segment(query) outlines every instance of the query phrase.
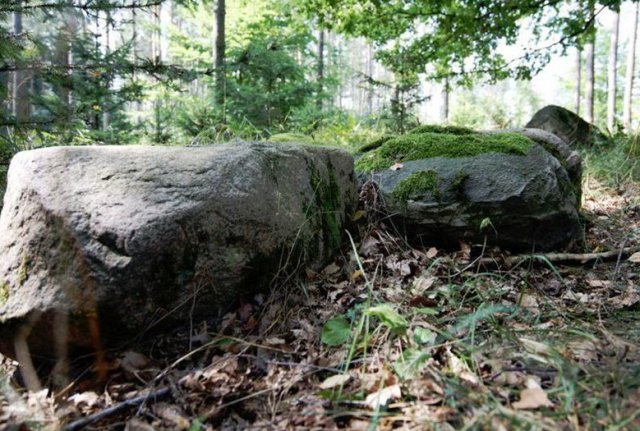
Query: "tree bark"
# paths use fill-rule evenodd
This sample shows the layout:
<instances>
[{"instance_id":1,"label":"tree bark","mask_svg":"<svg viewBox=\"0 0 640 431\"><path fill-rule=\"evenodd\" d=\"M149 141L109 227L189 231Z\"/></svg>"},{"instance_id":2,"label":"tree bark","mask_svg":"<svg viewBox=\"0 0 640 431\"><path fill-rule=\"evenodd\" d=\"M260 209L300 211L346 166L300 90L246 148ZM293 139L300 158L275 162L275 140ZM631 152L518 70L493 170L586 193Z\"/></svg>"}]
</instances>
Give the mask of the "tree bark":
<instances>
[{"instance_id":1,"label":"tree bark","mask_svg":"<svg viewBox=\"0 0 640 431\"><path fill-rule=\"evenodd\" d=\"M619 12L615 12L613 25L610 42L609 60L608 67L608 80L607 103L607 126L611 134L615 134L616 106L616 98L617 88L616 83L617 73L617 56L618 48L619 26Z\"/></svg>"},{"instance_id":2,"label":"tree bark","mask_svg":"<svg viewBox=\"0 0 640 431\"><path fill-rule=\"evenodd\" d=\"M316 102L318 110L321 111L323 107L323 92L324 70L324 61L325 39L325 33L324 29L320 29L319 34L318 40L317 65L317 98Z\"/></svg>"},{"instance_id":3,"label":"tree bark","mask_svg":"<svg viewBox=\"0 0 640 431\"><path fill-rule=\"evenodd\" d=\"M30 118L31 106L29 102L30 71L17 70L13 72L12 87L12 113L18 124L24 123ZM23 30L23 19L22 12L17 11L13 13L13 32L16 37L21 37Z\"/></svg>"},{"instance_id":4,"label":"tree bark","mask_svg":"<svg viewBox=\"0 0 640 431\"><path fill-rule=\"evenodd\" d=\"M588 31L588 35L589 39L585 46L586 66L586 77L585 106L585 117L586 121L593 124L594 122L594 99L595 77L595 51L594 47L596 39L596 29L592 19L591 27ZM591 17L594 15L594 4L591 0L589 5Z\"/></svg>"},{"instance_id":5,"label":"tree bark","mask_svg":"<svg viewBox=\"0 0 640 431\"><path fill-rule=\"evenodd\" d=\"M217 6L215 12L216 27L215 48L215 87L216 101L219 106L224 106L226 95L225 62L225 30L225 19L226 9L225 0L217 0Z\"/></svg>"},{"instance_id":6,"label":"tree bark","mask_svg":"<svg viewBox=\"0 0 640 431\"><path fill-rule=\"evenodd\" d=\"M632 127L632 102L634 79L636 55L636 47L638 27L638 20L640 8L640 3L635 3L635 7L633 27L632 33L630 37L629 50L627 55L627 59L623 108L623 123L627 132L630 132Z\"/></svg>"},{"instance_id":7,"label":"tree bark","mask_svg":"<svg viewBox=\"0 0 640 431\"><path fill-rule=\"evenodd\" d=\"M580 115L581 96L582 74L582 50L579 46L576 51L576 96L575 111L578 116Z\"/></svg>"},{"instance_id":8,"label":"tree bark","mask_svg":"<svg viewBox=\"0 0 640 431\"><path fill-rule=\"evenodd\" d=\"M448 123L449 119L449 110L450 86L449 79L445 78L442 89L442 97L441 118L443 123Z\"/></svg>"}]
</instances>

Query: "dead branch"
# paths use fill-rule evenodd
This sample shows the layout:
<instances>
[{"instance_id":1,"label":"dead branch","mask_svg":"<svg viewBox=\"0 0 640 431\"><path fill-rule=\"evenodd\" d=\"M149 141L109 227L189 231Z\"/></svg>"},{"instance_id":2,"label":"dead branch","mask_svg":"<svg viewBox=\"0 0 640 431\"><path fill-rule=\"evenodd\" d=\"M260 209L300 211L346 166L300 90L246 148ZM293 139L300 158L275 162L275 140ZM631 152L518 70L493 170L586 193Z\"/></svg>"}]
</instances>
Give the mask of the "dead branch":
<instances>
[{"instance_id":1,"label":"dead branch","mask_svg":"<svg viewBox=\"0 0 640 431\"><path fill-rule=\"evenodd\" d=\"M73 431L80 430L89 425L103 419L149 401L153 402L167 397L170 393L170 388L165 387L131 399L123 401L117 404L93 414L68 424L62 429L65 431Z\"/></svg>"},{"instance_id":2,"label":"dead branch","mask_svg":"<svg viewBox=\"0 0 640 431\"><path fill-rule=\"evenodd\" d=\"M557 253L535 254L518 255L499 258L481 258L480 263L484 265L490 265L503 264L509 267L529 260L536 260L540 262L547 261L554 263L575 264L581 265L590 262L599 260L604 261L614 260L627 257L636 252L640 251L640 247L628 247L617 250L597 253Z\"/></svg>"}]
</instances>

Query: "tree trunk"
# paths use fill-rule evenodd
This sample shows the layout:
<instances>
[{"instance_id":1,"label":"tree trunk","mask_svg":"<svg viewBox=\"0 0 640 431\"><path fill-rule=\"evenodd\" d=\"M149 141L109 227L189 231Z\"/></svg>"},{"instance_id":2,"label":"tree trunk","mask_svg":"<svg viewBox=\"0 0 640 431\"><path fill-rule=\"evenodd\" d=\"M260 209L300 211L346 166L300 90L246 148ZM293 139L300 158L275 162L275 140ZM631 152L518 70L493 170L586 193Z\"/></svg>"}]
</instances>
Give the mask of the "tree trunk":
<instances>
[{"instance_id":1,"label":"tree trunk","mask_svg":"<svg viewBox=\"0 0 640 431\"><path fill-rule=\"evenodd\" d=\"M441 119L443 123L448 123L449 119L449 110L450 86L449 79L445 78L442 89L442 100L441 115Z\"/></svg>"},{"instance_id":2,"label":"tree trunk","mask_svg":"<svg viewBox=\"0 0 640 431\"><path fill-rule=\"evenodd\" d=\"M630 37L629 50L627 56L627 63L625 81L625 87L623 107L623 121L626 131L630 133L632 126L632 102L634 79L636 55L636 46L638 27L638 20L640 8L640 3L635 3L635 7L633 27L632 33Z\"/></svg>"},{"instance_id":3,"label":"tree trunk","mask_svg":"<svg viewBox=\"0 0 640 431\"><path fill-rule=\"evenodd\" d=\"M12 113L18 124L24 123L29 120L31 108L29 100L30 75L28 71L17 70L13 73L12 92ZM21 37L23 30L23 17L21 11L16 11L13 15L13 32L16 37Z\"/></svg>"},{"instance_id":4,"label":"tree trunk","mask_svg":"<svg viewBox=\"0 0 640 431\"><path fill-rule=\"evenodd\" d=\"M617 85L616 87L618 41L619 31L619 12L615 12L612 33L611 32L610 47L608 69L608 80L607 103L607 126L611 134L615 134L616 101Z\"/></svg>"},{"instance_id":5,"label":"tree trunk","mask_svg":"<svg viewBox=\"0 0 640 431\"><path fill-rule=\"evenodd\" d=\"M223 107L225 103L226 90L225 67L225 17L226 11L225 0L217 0L217 6L215 12L216 27L215 48L215 87L216 101L218 105Z\"/></svg>"},{"instance_id":6,"label":"tree trunk","mask_svg":"<svg viewBox=\"0 0 640 431\"><path fill-rule=\"evenodd\" d=\"M580 115L581 95L582 75L582 50L579 46L576 51L576 92L576 96L575 111L578 116Z\"/></svg>"},{"instance_id":7,"label":"tree trunk","mask_svg":"<svg viewBox=\"0 0 640 431\"><path fill-rule=\"evenodd\" d=\"M586 121L593 124L594 122L594 98L595 76L595 51L594 46L596 39L596 30L594 21L593 19L589 30L588 41L585 46L586 66L585 116ZM591 17L593 17L594 11L594 5L593 0L591 0L589 5Z\"/></svg>"},{"instance_id":8,"label":"tree trunk","mask_svg":"<svg viewBox=\"0 0 640 431\"><path fill-rule=\"evenodd\" d=\"M110 48L111 41L110 26L111 14L108 8L105 12L105 39L104 56L108 57L111 51L111 46ZM109 103L103 103L102 110L102 130L106 130L109 126L110 122L110 109ZM107 77L105 85L107 92L107 99L111 86L111 77L110 72L107 72Z\"/></svg>"},{"instance_id":9,"label":"tree trunk","mask_svg":"<svg viewBox=\"0 0 640 431\"><path fill-rule=\"evenodd\" d=\"M367 73L369 81L367 87L367 115L370 116L373 114L374 84L373 83L374 66L374 62L373 49L371 43L368 43L367 69Z\"/></svg>"},{"instance_id":10,"label":"tree trunk","mask_svg":"<svg viewBox=\"0 0 640 431\"><path fill-rule=\"evenodd\" d=\"M322 111L323 105L323 92L324 70L324 60L325 38L325 31L320 28L318 40L317 65L317 98L316 102L318 111Z\"/></svg>"}]
</instances>

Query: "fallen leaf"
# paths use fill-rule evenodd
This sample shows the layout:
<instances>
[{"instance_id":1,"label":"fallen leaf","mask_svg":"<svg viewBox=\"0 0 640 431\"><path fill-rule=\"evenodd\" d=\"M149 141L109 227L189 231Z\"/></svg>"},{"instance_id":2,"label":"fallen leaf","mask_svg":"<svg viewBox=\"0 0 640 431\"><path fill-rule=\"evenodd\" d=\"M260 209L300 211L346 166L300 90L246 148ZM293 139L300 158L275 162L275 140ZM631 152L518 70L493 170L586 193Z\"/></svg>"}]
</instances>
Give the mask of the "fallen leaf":
<instances>
[{"instance_id":1,"label":"fallen leaf","mask_svg":"<svg viewBox=\"0 0 640 431\"><path fill-rule=\"evenodd\" d=\"M389 402L391 400L399 399L402 395L400 386L397 384L390 386L386 387L378 391L368 395L365 400L366 405L373 410L377 410L382 407L386 406Z\"/></svg>"},{"instance_id":2,"label":"fallen leaf","mask_svg":"<svg viewBox=\"0 0 640 431\"><path fill-rule=\"evenodd\" d=\"M350 278L352 282L353 282L360 278L364 275L364 271L362 269L358 269L351 274Z\"/></svg>"},{"instance_id":3,"label":"fallen leaf","mask_svg":"<svg viewBox=\"0 0 640 431\"><path fill-rule=\"evenodd\" d=\"M635 252L635 253L631 255L627 260L633 263L640 263L640 252Z\"/></svg>"},{"instance_id":4,"label":"fallen leaf","mask_svg":"<svg viewBox=\"0 0 640 431\"><path fill-rule=\"evenodd\" d=\"M520 400L513 403L513 408L521 410L530 409L537 409L541 407L552 407L553 403L549 400L547 395L535 379L529 378L527 381L527 388L521 391Z\"/></svg>"},{"instance_id":5,"label":"fallen leaf","mask_svg":"<svg viewBox=\"0 0 640 431\"><path fill-rule=\"evenodd\" d=\"M434 247L431 247L427 252L426 256L428 257L426 258L433 259L438 254L438 250Z\"/></svg>"},{"instance_id":6,"label":"fallen leaf","mask_svg":"<svg viewBox=\"0 0 640 431\"><path fill-rule=\"evenodd\" d=\"M550 347L546 344L533 340L525 338L519 338L519 340L523 345L527 351L531 353L538 354L546 354L550 352Z\"/></svg>"},{"instance_id":7,"label":"fallen leaf","mask_svg":"<svg viewBox=\"0 0 640 431\"><path fill-rule=\"evenodd\" d=\"M329 265L323 269L322 273L327 276L336 274L336 273L340 271L341 267L334 262Z\"/></svg>"},{"instance_id":8,"label":"fallen leaf","mask_svg":"<svg viewBox=\"0 0 640 431\"><path fill-rule=\"evenodd\" d=\"M276 346L286 344L286 340L276 337L265 338L265 343L272 346Z\"/></svg>"},{"instance_id":9,"label":"fallen leaf","mask_svg":"<svg viewBox=\"0 0 640 431\"><path fill-rule=\"evenodd\" d=\"M448 362L449 369L451 373L458 377L462 380L474 386L479 385L479 378L473 373L465 362L464 362L449 350L447 350Z\"/></svg>"},{"instance_id":10,"label":"fallen leaf","mask_svg":"<svg viewBox=\"0 0 640 431\"><path fill-rule=\"evenodd\" d=\"M322 389L329 389L346 384L352 377L348 374L338 374L330 377L326 379L318 385Z\"/></svg>"}]
</instances>

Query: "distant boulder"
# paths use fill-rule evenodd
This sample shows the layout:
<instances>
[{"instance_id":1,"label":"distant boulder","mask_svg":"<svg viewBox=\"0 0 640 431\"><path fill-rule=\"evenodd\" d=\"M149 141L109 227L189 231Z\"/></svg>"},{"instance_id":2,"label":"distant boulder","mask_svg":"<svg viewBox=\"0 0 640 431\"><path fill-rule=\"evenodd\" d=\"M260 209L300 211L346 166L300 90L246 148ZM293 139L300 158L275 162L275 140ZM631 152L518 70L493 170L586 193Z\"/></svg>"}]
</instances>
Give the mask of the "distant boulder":
<instances>
[{"instance_id":1,"label":"distant boulder","mask_svg":"<svg viewBox=\"0 0 640 431\"><path fill-rule=\"evenodd\" d=\"M361 173L361 177L373 180L379 187L385 212L389 214L397 227L406 232L409 240L425 244L432 240L453 243L459 240L482 242L485 238L491 243L515 250L547 250L557 248L581 237L578 209L579 204L569 176L560 161L541 146L519 133L484 133L448 134L427 132L419 134L409 134L388 140L356 161L356 169Z\"/></svg>"},{"instance_id":2,"label":"distant boulder","mask_svg":"<svg viewBox=\"0 0 640 431\"><path fill-rule=\"evenodd\" d=\"M581 202L582 172L582 158L578 152L570 147L566 142L553 133L541 129L516 128L503 131L519 133L523 135L540 145L552 155L558 159L567 172L568 176L576 193L577 202Z\"/></svg>"},{"instance_id":3,"label":"distant boulder","mask_svg":"<svg viewBox=\"0 0 640 431\"><path fill-rule=\"evenodd\" d=\"M340 243L347 213L355 208L357 199L352 157L342 150L265 142L195 148L123 146L101 147L57 147L17 153L11 164L4 210L0 217L0 353L13 355L13 340L17 332L30 327L29 347L34 354L51 357L58 336L63 332L73 353L92 348L95 337L91 329L99 328L101 342L111 346L154 325L165 325L213 316L240 297L267 287L277 271L291 271L305 265L318 268L330 259Z\"/></svg>"},{"instance_id":4,"label":"distant boulder","mask_svg":"<svg viewBox=\"0 0 640 431\"><path fill-rule=\"evenodd\" d=\"M526 124L525 128L540 129L550 132L556 135L566 142L570 147L583 146L588 147L592 145L598 140L607 140L606 136L594 125L590 124L573 112L562 107L554 105L548 105L536 112L530 121Z\"/></svg>"}]
</instances>

